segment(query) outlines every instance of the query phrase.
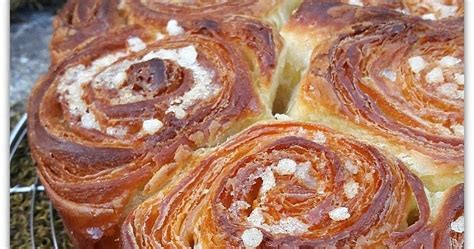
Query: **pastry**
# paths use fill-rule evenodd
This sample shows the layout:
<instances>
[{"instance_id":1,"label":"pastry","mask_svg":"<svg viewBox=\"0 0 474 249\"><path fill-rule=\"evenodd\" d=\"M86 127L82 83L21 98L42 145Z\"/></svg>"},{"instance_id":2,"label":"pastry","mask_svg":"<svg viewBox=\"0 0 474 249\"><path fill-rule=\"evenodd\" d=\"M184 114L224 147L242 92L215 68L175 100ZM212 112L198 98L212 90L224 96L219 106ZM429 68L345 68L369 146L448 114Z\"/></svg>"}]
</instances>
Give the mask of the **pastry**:
<instances>
[{"instance_id":1,"label":"pastry","mask_svg":"<svg viewBox=\"0 0 474 249\"><path fill-rule=\"evenodd\" d=\"M464 141L464 81L463 60L464 48L462 19L448 19L440 21L431 21L403 15L386 9L375 7L361 7L329 1L305 1L282 31L282 35L294 51L293 60L300 59L300 68L294 72L302 72L301 80L289 103L288 115L296 119L309 120L325 125L385 149L399 158L417 175L422 178L430 190L441 190L463 181ZM302 46L293 46L299 40L304 42Z\"/></svg>"},{"instance_id":2,"label":"pastry","mask_svg":"<svg viewBox=\"0 0 474 249\"><path fill-rule=\"evenodd\" d=\"M123 226L122 233L123 248L245 248L343 248L370 248L394 245L411 238L428 224L430 209L421 181L414 175L396 158L367 144L363 144L351 137L311 123L277 121L256 124L220 146L208 156L182 181L162 191L144 202L130 214ZM421 214L413 221L409 221L413 212Z\"/></svg>"},{"instance_id":3,"label":"pastry","mask_svg":"<svg viewBox=\"0 0 474 249\"><path fill-rule=\"evenodd\" d=\"M275 25L276 27L280 27L284 24L291 14L292 10L297 7L301 0L254 0L232 1L227 0L219 1L166 1L144 0L137 1L133 0L123 0L119 8L127 17L129 23L134 24L139 24L143 26L157 28L163 31L168 25L168 21L172 19L176 20L186 26L189 21L204 19L212 17L214 19L222 19L229 15L242 15L251 16Z\"/></svg>"},{"instance_id":4,"label":"pastry","mask_svg":"<svg viewBox=\"0 0 474 249\"><path fill-rule=\"evenodd\" d=\"M443 192L430 193L430 203L432 203L431 218L423 227L407 239L398 242L397 246L405 248L418 248L422 247L427 248L454 248L459 249L464 248L464 184L461 183Z\"/></svg>"},{"instance_id":5,"label":"pastry","mask_svg":"<svg viewBox=\"0 0 474 249\"><path fill-rule=\"evenodd\" d=\"M119 4L119 0L69 0L53 20L53 32L50 44L51 56L51 62L54 66L78 50L85 48L93 40L97 37L118 27L125 26L125 21L120 15L118 11L114 11Z\"/></svg>"},{"instance_id":6,"label":"pastry","mask_svg":"<svg viewBox=\"0 0 474 249\"><path fill-rule=\"evenodd\" d=\"M37 82L30 97L28 129L29 143L41 182L62 219L76 248L348 248L462 248L464 243L464 78L463 1L396 0L392 1L352 0L186 1L70 0L55 19L51 46L52 62L49 72Z\"/></svg>"},{"instance_id":7,"label":"pastry","mask_svg":"<svg viewBox=\"0 0 474 249\"><path fill-rule=\"evenodd\" d=\"M447 18L456 17L460 17L464 16L464 0L444 0L440 1L424 0L343 0L342 2L354 5L363 6L377 6L386 8L394 10L407 15L419 16L420 17L427 20L437 20Z\"/></svg>"},{"instance_id":8,"label":"pastry","mask_svg":"<svg viewBox=\"0 0 474 249\"><path fill-rule=\"evenodd\" d=\"M77 247L99 247L116 243L120 225L127 212L151 194L182 175L193 166L193 152L200 148L212 146L258 120L272 118L271 105L276 86L274 77L281 43L278 35L257 20L236 16L219 23L212 20L203 20L196 22L194 28L156 40L155 34L135 26L129 26L96 39L83 50L68 58L39 80L32 92L29 102L29 115L28 131L30 147L37 164L39 177L55 207L59 212Z\"/></svg>"},{"instance_id":9,"label":"pastry","mask_svg":"<svg viewBox=\"0 0 474 249\"><path fill-rule=\"evenodd\" d=\"M52 64L56 64L66 57L87 47L95 39L114 30L125 26L138 25L150 31L156 32L158 36L163 37L168 34L176 35L182 31L182 27L189 29L193 27L195 21L210 19L223 21L228 17L234 15L243 15L253 17L277 28L283 26L293 11L302 0L241 1L237 2L233 1L210 2L206 1L188 1L184 3L162 1L110 0L72 0L67 2L55 18L53 22L53 36L50 44Z\"/></svg>"}]
</instances>

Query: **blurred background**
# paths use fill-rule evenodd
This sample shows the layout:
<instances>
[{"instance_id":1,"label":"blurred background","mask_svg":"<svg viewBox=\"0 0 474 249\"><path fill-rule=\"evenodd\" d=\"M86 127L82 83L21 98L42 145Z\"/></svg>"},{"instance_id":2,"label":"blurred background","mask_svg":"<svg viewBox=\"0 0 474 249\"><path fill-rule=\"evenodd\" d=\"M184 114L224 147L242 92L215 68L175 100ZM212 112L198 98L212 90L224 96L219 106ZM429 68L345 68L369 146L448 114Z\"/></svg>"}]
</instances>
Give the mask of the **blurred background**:
<instances>
[{"instance_id":1,"label":"blurred background","mask_svg":"<svg viewBox=\"0 0 474 249\"><path fill-rule=\"evenodd\" d=\"M13 111L10 116L12 121L10 127L14 126L18 119L15 112L24 112L26 107L25 102L31 87L38 77L46 71L49 65L48 43L51 37L52 28L51 24L53 16L62 5L64 1L60 0L10 0L10 7L10 103Z\"/></svg>"},{"instance_id":2,"label":"blurred background","mask_svg":"<svg viewBox=\"0 0 474 249\"><path fill-rule=\"evenodd\" d=\"M10 0L10 7L10 121L10 131L12 132L26 110L27 99L32 86L38 78L48 70L49 62L48 44L51 37L53 16L63 4L64 0ZM34 240L36 248L54 248L52 232L55 228L56 243L59 248L71 248L61 223L56 213L51 216L49 208L49 201L46 195L41 191L36 192L34 206L32 210L33 193L29 189L34 183L36 175L27 145L27 140L25 136L21 141L10 162L10 248L32 248L32 240Z\"/></svg>"}]
</instances>

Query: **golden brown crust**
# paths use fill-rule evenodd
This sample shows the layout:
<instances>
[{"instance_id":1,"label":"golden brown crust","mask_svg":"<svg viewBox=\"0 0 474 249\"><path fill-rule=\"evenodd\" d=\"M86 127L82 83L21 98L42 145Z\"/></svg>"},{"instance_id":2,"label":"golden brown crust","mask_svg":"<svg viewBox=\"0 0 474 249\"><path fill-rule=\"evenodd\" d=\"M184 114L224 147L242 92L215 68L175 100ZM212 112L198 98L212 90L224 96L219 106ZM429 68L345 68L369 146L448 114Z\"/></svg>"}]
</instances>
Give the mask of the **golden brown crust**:
<instances>
[{"instance_id":1,"label":"golden brown crust","mask_svg":"<svg viewBox=\"0 0 474 249\"><path fill-rule=\"evenodd\" d=\"M71 0L54 20L55 29L51 43L52 65L50 72L39 80L30 97L28 132L32 154L38 165L38 174L54 206L59 212L75 246L79 248L178 248L291 247L312 248L367 247L412 248L417 247L462 248L464 240L463 189L464 123L463 19L464 6L461 0L433 4L420 0L305 0L282 29L283 42L277 32L300 1L193 1L187 4L164 1L101 0L81 1ZM271 121L274 101L278 110L289 115L274 116L281 121ZM274 99L279 84L279 99ZM289 100L289 111L283 110Z\"/></svg>"},{"instance_id":2,"label":"golden brown crust","mask_svg":"<svg viewBox=\"0 0 474 249\"><path fill-rule=\"evenodd\" d=\"M120 16L118 11L115 11L120 0L71 0L65 4L53 21L53 33L50 45L52 65L58 63L76 51L85 48L94 38L112 30L125 24L124 19Z\"/></svg>"},{"instance_id":3,"label":"golden brown crust","mask_svg":"<svg viewBox=\"0 0 474 249\"><path fill-rule=\"evenodd\" d=\"M449 0L439 1L417 0L344 0L340 2L361 6L376 6L394 10L407 15L418 16L424 19L431 20L436 20L455 17L460 17L464 16L464 0Z\"/></svg>"},{"instance_id":4,"label":"golden brown crust","mask_svg":"<svg viewBox=\"0 0 474 249\"><path fill-rule=\"evenodd\" d=\"M319 29L326 29L331 32L319 32L320 35L329 36L334 36L343 31L351 28L351 25L358 24L365 22L384 21L384 18L393 18L401 15L388 9L383 8L371 7L360 8L350 5L340 3L334 0L324 0L320 1L304 1L296 11L289 21L287 27L290 28L295 25L309 26L313 26Z\"/></svg>"},{"instance_id":5,"label":"golden brown crust","mask_svg":"<svg viewBox=\"0 0 474 249\"><path fill-rule=\"evenodd\" d=\"M380 246L408 238L425 226L429 216L429 206L420 180L406 169L401 162L371 146L358 142L352 138L314 124L297 122L274 122L254 125L218 148L211 154L182 181L144 202L129 216L123 226L122 235L123 246L127 248L166 247L184 247L195 246L204 248L248 246L244 235L249 229L257 228L263 236L257 246L266 248L283 247L299 247ZM411 195L416 201L420 215L418 221L407 227L407 219ZM349 217L338 217L331 211L346 207ZM282 160L292 160L294 168L279 168Z\"/></svg>"},{"instance_id":6,"label":"golden brown crust","mask_svg":"<svg viewBox=\"0 0 474 249\"><path fill-rule=\"evenodd\" d=\"M211 3L204 1L195 1L184 4L153 1L99 0L88 0L84 1L72 0L67 2L55 18L53 22L53 35L50 45L52 64L56 65L69 56L84 49L98 37L106 35L114 30L133 25L138 25L150 31L168 34L167 25L170 20L177 20L179 24L187 29L192 29L196 21L208 20L221 21L235 15L242 15L255 18L260 21L264 20L270 24L280 27L288 18L291 12L301 0L292 0L288 1L274 0L271 3L267 1L253 1L239 2L225 1L221 3Z\"/></svg>"},{"instance_id":7,"label":"golden brown crust","mask_svg":"<svg viewBox=\"0 0 474 249\"><path fill-rule=\"evenodd\" d=\"M147 196L193 166L192 150L213 145L258 119L271 117L271 92L275 89L272 77L279 51L280 42L270 29L257 21L242 17L229 17L225 24L209 21L201 21L211 26L200 25L180 35L171 36L155 41L155 36L138 27L127 27L96 39L88 47L56 66L36 84L29 101L29 140L32 154L38 165L38 173L49 195L60 214L76 245L80 247L103 246L116 241L119 226L127 212ZM257 78L253 71L263 72Z\"/></svg>"},{"instance_id":8,"label":"golden brown crust","mask_svg":"<svg viewBox=\"0 0 474 249\"><path fill-rule=\"evenodd\" d=\"M331 33L315 42L308 68L289 113L296 117L324 123L341 131L350 133L386 148L406 162L410 168L420 175L427 175L462 172L464 152L463 137L463 122L464 108L463 83L455 84L456 74L463 75L463 23L461 19L435 22L400 16L379 8L363 8L331 2L331 6L307 0L307 4L312 3L317 11L328 13L319 15L300 13L304 18L298 16L294 18L301 27L317 32L330 29ZM423 68L415 73L410 60L423 59ZM446 55L457 61L452 66L441 65L441 61ZM431 77L432 70L439 70L444 76L444 81ZM347 14L332 16L328 14L341 11ZM387 16L380 20L379 15Z\"/></svg>"},{"instance_id":9,"label":"golden brown crust","mask_svg":"<svg viewBox=\"0 0 474 249\"><path fill-rule=\"evenodd\" d=\"M290 0L286 1L280 0L258 0L230 1L226 0L222 1L195 1L183 3L166 1L132 0L124 0L119 8L126 14L129 23L138 24L148 27L153 27L163 31L169 20L176 20L185 26L190 22L197 20L208 19L221 20L232 15L241 15L250 16L262 20L270 21L278 26L279 22L284 21L291 11L300 0ZM285 16L281 21L279 15Z\"/></svg>"},{"instance_id":10,"label":"golden brown crust","mask_svg":"<svg viewBox=\"0 0 474 249\"><path fill-rule=\"evenodd\" d=\"M263 5L263 1L247 1L216 3L207 3L199 1L195 1L193 4L183 3L183 4L164 1L151 1L144 0L140 1L126 1L124 6L129 12L130 21L134 23L146 23L146 25L152 24L153 25L164 27L169 20L178 18L180 22L184 22L186 20L198 20L212 16L222 18L231 13L236 14L247 14L252 16L259 15L263 15L265 9L270 9L275 5L276 1L270 4Z\"/></svg>"}]
</instances>

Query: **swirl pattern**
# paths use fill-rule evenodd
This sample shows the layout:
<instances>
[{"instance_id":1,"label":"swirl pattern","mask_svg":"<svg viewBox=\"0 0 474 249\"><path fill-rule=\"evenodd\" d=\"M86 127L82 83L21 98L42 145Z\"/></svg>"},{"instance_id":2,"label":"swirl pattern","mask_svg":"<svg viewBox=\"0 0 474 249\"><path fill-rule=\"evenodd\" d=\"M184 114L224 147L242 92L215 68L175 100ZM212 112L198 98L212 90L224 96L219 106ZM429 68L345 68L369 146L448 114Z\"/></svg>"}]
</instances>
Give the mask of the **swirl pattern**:
<instances>
[{"instance_id":1,"label":"swirl pattern","mask_svg":"<svg viewBox=\"0 0 474 249\"><path fill-rule=\"evenodd\" d=\"M75 52L83 50L98 37L126 26L138 25L149 30L154 30L160 38L167 34L176 35L184 32L183 28L192 29L196 22L209 19L223 21L233 15L243 15L265 21L277 27L281 27L288 19L292 11L302 0L284 1L280 0L264 1L218 1L214 2L204 1L188 1L181 3L176 1L172 3L165 1L138 1L116 0L89 0L83 1L73 0L68 2L55 18L53 24L54 31L50 46L53 65L57 64Z\"/></svg>"},{"instance_id":2,"label":"swirl pattern","mask_svg":"<svg viewBox=\"0 0 474 249\"><path fill-rule=\"evenodd\" d=\"M464 164L464 80L463 1L428 2L421 0L378 1L366 0L177 1L145 0L71 0L53 21L55 29L51 43L52 65L49 72L38 81L29 100L28 137L40 179L55 207L59 212L75 246L79 248L340 248L367 248L462 247L464 242L463 186Z\"/></svg>"},{"instance_id":3,"label":"swirl pattern","mask_svg":"<svg viewBox=\"0 0 474 249\"><path fill-rule=\"evenodd\" d=\"M119 0L73 0L67 2L58 14L53 21L53 27L54 31L52 37L50 45L51 51L51 58L52 64L57 64L76 51L84 48L93 41L96 37L101 35L106 32L122 26L126 23L120 15L118 11L112 11L118 7Z\"/></svg>"},{"instance_id":4,"label":"swirl pattern","mask_svg":"<svg viewBox=\"0 0 474 249\"><path fill-rule=\"evenodd\" d=\"M221 19L232 14L251 16L263 20L265 20L279 27L286 21L293 10L301 0L290 0L286 1L280 0L257 0L231 1L227 0L211 1L158 1L142 0L138 1L130 0L126 0L118 7L128 15L129 22L145 26L158 28L169 27L169 20L177 20L186 26L189 21L205 19L212 17L214 19Z\"/></svg>"},{"instance_id":5,"label":"swirl pattern","mask_svg":"<svg viewBox=\"0 0 474 249\"><path fill-rule=\"evenodd\" d=\"M354 5L363 6L378 6L391 9L408 15L419 16L424 19L429 20L436 20L453 17L459 17L464 16L464 1L462 0L429 1L425 0L382 0L384 1L376 0L343 0L342 2Z\"/></svg>"},{"instance_id":6,"label":"swirl pattern","mask_svg":"<svg viewBox=\"0 0 474 249\"><path fill-rule=\"evenodd\" d=\"M95 40L93 46L67 60L41 79L34 89L29 102L29 139L33 156L38 164L38 173L52 200L79 247L117 243L116 237L120 224L127 212L152 193L192 167L191 152L199 148L211 146L258 120L271 117L271 102L275 89L273 77L280 46L279 38L273 35L272 30L257 21L241 17L231 17L222 25L205 20L197 24L196 28L178 36L169 36L156 41L154 35L136 27L129 27Z\"/></svg>"},{"instance_id":7,"label":"swirl pattern","mask_svg":"<svg viewBox=\"0 0 474 249\"><path fill-rule=\"evenodd\" d=\"M302 7L293 24L297 26L298 20L300 26L308 27L308 20L315 20L317 28L340 31L322 38L315 44L311 60L296 97L290 107L289 115L299 118L315 120L379 145L389 150L400 158L416 173L420 176L463 172L464 143L464 114L463 27L461 19L434 22L421 20L416 18L402 17L392 13L393 18L372 18L378 11L381 15L387 11L374 8L366 10L342 4L313 4L312 8L326 13L326 17L316 17L312 19L312 14ZM339 12L347 13L340 19L330 16ZM350 14L355 13L359 22ZM304 18L298 18L301 14Z\"/></svg>"},{"instance_id":8,"label":"swirl pattern","mask_svg":"<svg viewBox=\"0 0 474 249\"><path fill-rule=\"evenodd\" d=\"M425 226L429 216L429 206L420 180L406 169L401 162L371 146L359 142L350 137L310 123L290 122L273 122L254 125L215 150L190 174L180 182L168 188L146 201L133 211L124 224L122 232L123 247L129 248L190 247L204 248L229 247L300 247L378 246L408 238ZM407 223L408 213L411 208L410 199L414 199L420 215L411 225Z\"/></svg>"}]
</instances>

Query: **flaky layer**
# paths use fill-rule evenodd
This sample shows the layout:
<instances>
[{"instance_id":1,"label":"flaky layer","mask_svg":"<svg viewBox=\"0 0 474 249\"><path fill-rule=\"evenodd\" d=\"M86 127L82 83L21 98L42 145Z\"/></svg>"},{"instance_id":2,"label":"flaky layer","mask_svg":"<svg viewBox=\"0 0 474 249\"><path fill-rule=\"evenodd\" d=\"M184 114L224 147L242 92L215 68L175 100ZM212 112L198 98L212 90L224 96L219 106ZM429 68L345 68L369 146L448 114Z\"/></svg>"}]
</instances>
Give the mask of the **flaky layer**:
<instances>
[{"instance_id":1,"label":"flaky layer","mask_svg":"<svg viewBox=\"0 0 474 249\"><path fill-rule=\"evenodd\" d=\"M421 247L426 248L454 248L459 249L464 248L464 184L461 183L443 192L430 193L430 203L432 208L430 221L424 225L424 227L405 240L400 242L398 246L402 248L417 248Z\"/></svg>"},{"instance_id":2,"label":"flaky layer","mask_svg":"<svg viewBox=\"0 0 474 249\"><path fill-rule=\"evenodd\" d=\"M271 103L276 86L273 78L280 47L280 41L270 28L255 20L242 17L231 17L220 23L210 20L202 20L191 29L186 29L180 34L156 38L155 34L134 26L124 28L97 39L85 50L71 57L53 69L36 84L29 101L29 141L33 156L36 161L40 178L75 242L78 247L104 246L118 243L117 234L121 223L129 211L146 197L193 167L193 150L214 145L257 120L271 118Z\"/></svg>"},{"instance_id":3,"label":"flaky layer","mask_svg":"<svg viewBox=\"0 0 474 249\"><path fill-rule=\"evenodd\" d=\"M292 122L273 122L255 125L225 143L208 156L186 178L144 202L129 216L123 226L122 235L123 246L127 248L185 247L212 248L249 247L329 247L352 246L369 247L396 244L409 238L425 226L429 218L429 205L420 180L406 169L401 162L371 146L359 142L350 137L310 123ZM409 223L408 217L414 206L419 215L416 220Z\"/></svg>"},{"instance_id":4,"label":"flaky layer","mask_svg":"<svg viewBox=\"0 0 474 249\"><path fill-rule=\"evenodd\" d=\"M196 0L183 2L184 3L166 1L128 0L72 0L67 2L55 18L53 24L53 35L50 45L53 66L69 56L82 50L91 45L96 38L108 33L126 26L137 25L149 30L165 35L171 32L179 31L175 25L168 23L172 21L178 21L181 26L190 29L195 26L195 22L210 19L222 21L234 15L248 16L267 23L278 29L287 21L292 12L302 0L294 0L284 1L280 0L242 1L221 1L213 2Z\"/></svg>"},{"instance_id":5,"label":"flaky layer","mask_svg":"<svg viewBox=\"0 0 474 249\"><path fill-rule=\"evenodd\" d=\"M297 119L310 120L325 124L342 132L348 133L384 148L396 155L412 170L419 176L429 178L435 175L446 177L449 182L439 188L444 189L462 180L464 153L464 117L463 24L461 19L434 22L403 16L385 9L370 7L363 8L327 1L306 1L295 14L283 31L283 35L287 41L292 40L295 44L299 40L308 41L309 46L301 46L294 49L301 55L294 58L309 63L300 67L304 74L290 105L289 114ZM308 34L322 34L312 39ZM312 54L311 58L302 55ZM429 188L438 188L435 184Z\"/></svg>"},{"instance_id":6,"label":"flaky layer","mask_svg":"<svg viewBox=\"0 0 474 249\"><path fill-rule=\"evenodd\" d=\"M444 0L440 1L422 0L344 0L340 2L360 6L377 6L386 8L391 9L396 11L407 15L418 16L424 19L429 20L438 20L448 18L456 17L460 17L464 16L464 0Z\"/></svg>"},{"instance_id":7,"label":"flaky layer","mask_svg":"<svg viewBox=\"0 0 474 249\"><path fill-rule=\"evenodd\" d=\"M281 27L289 17L293 9L297 7L301 0L257 0L231 1L227 0L219 1L193 1L179 2L142 0L138 1L130 0L126 0L121 4L120 8L127 15L129 23L139 24L144 26L153 27L163 30L167 26L167 22L173 18L186 25L192 21L210 18L222 19L230 15L244 15L267 21L277 27Z\"/></svg>"},{"instance_id":8,"label":"flaky layer","mask_svg":"<svg viewBox=\"0 0 474 249\"><path fill-rule=\"evenodd\" d=\"M36 85L29 103L29 137L33 155L38 164L38 173L77 247L167 248L172 247L385 247L458 247L463 245L463 184L463 156L464 52L462 20L451 16L463 16L463 1L430 5L421 1L359 1L319 0L305 1L282 30L284 49L277 33L299 1L198 1L190 2L101 0L97 1L70 1L56 19L52 43L53 67ZM272 119L271 109L290 116L276 115L276 119L300 121L259 123L221 144L233 134L262 119Z\"/></svg>"},{"instance_id":9,"label":"flaky layer","mask_svg":"<svg viewBox=\"0 0 474 249\"><path fill-rule=\"evenodd\" d=\"M125 19L121 16L117 10L119 0L69 0L53 20L53 32L50 44L51 56L51 62L53 65L58 64L76 51L84 49L89 44L97 37L125 25Z\"/></svg>"}]
</instances>

